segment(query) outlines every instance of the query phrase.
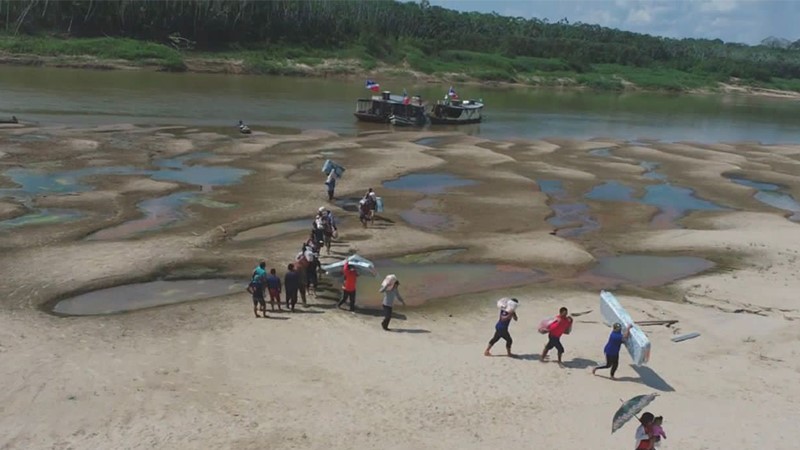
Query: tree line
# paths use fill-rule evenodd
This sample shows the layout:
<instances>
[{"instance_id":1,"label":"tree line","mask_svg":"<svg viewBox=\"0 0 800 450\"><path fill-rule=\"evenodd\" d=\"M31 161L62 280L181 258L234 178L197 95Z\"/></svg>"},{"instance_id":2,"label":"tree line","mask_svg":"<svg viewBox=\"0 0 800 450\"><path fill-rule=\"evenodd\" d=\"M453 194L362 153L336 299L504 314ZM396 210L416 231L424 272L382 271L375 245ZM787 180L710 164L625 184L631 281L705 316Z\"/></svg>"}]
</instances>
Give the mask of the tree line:
<instances>
[{"instance_id":1,"label":"tree line","mask_svg":"<svg viewBox=\"0 0 800 450\"><path fill-rule=\"evenodd\" d=\"M402 49L411 46L433 59L442 52L456 50L498 54L509 57L557 58L567 62L576 71L588 70L591 64L616 64L639 67L660 67L764 81L774 78L800 78L800 51L794 48L777 48L767 45L753 46L706 39L669 39L582 23L556 22L473 12L460 12L430 5L427 0L403 3L391 0L279 0L265 1L243 0L169 0L155 1L133 0L0 0L0 29L7 34L46 34L64 37L124 37L169 43L177 38L192 43L197 50L264 49L274 46L291 46L334 50L360 44L372 58L387 60L403 60Z\"/></svg>"}]
</instances>

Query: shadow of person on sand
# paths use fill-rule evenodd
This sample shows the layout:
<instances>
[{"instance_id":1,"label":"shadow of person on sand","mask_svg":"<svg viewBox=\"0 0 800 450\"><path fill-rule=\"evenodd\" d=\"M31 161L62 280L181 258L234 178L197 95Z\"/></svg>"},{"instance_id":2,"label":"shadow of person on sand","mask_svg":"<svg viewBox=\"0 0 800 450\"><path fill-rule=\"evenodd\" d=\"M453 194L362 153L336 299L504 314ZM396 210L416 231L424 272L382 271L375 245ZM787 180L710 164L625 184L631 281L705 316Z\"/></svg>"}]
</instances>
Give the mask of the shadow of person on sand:
<instances>
[{"instance_id":1,"label":"shadow of person on sand","mask_svg":"<svg viewBox=\"0 0 800 450\"><path fill-rule=\"evenodd\" d=\"M596 366L597 364L595 361L583 358L574 358L568 361L563 361L563 367L571 369L587 369L585 368Z\"/></svg>"},{"instance_id":2,"label":"shadow of person on sand","mask_svg":"<svg viewBox=\"0 0 800 450\"><path fill-rule=\"evenodd\" d=\"M363 308L356 306L354 312L357 314L374 317L378 317L383 318L384 314L383 310ZM393 312L392 315L392 320L407 320L407 317L405 315ZM345 305L342 305L342 309L346 311L347 310Z\"/></svg>"},{"instance_id":3,"label":"shadow of person on sand","mask_svg":"<svg viewBox=\"0 0 800 450\"><path fill-rule=\"evenodd\" d=\"M637 366L631 365L632 369L641 377L637 381L653 389L664 392L674 392L675 390L670 384L649 367L643 366Z\"/></svg>"},{"instance_id":4,"label":"shadow of person on sand","mask_svg":"<svg viewBox=\"0 0 800 450\"><path fill-rule=\"evenodd\" d=\"M528 361L539 361L541 355L539 354L520 354L515 357L515 359L516 359ZM507 356L505 355L496 355L499 356Z\"/></svg>"},{"instance_id":5,"label":"shadow of person on sand","mask_svg":"<svg viewBox=\"0 0 800 450\"><path fill-rule=\"evenodd\" d=\"M423 334L430 333L430 331L425 329L408 329L396 328L392 328L388 331L393 332L399 333L418 334Z\"/></svg>"},{"instance_id":6,"label":"shadow of person on sand","mask_svg":"<svg viewBox=\"0 0 800 450\"><path fill-rule=\"evenodd\" d=\"M639 378L628 376L618 377L612 380L609 376L602 374L596 374L596 376L610 380L640 384L644 385L656 390L663 392L673 392L676 390L651 369L647 367L631 365L630 367L639 375Z\"/></svg>"}]
</instances>

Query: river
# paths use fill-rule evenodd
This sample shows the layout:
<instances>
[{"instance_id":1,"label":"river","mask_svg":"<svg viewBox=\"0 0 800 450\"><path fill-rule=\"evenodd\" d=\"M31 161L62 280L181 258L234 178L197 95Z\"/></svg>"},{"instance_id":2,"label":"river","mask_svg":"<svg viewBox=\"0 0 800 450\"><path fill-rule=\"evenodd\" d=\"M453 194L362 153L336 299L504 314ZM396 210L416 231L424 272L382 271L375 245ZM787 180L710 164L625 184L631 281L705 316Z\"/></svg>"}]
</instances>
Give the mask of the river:
<instances>
[{"instance_id":1,"label":"river","mask_svg":"<svg viewBox=\"0 0 800 450\"><path fill-rule=\"evenodd\" d=\"M22 121L48 125L84 126L116 123L233 126L241 119L255 128L266 126L268 130L319 128L349 134L384 127L357 123L352 114L356 98L370 95L361 79L344 80L336 79L170 73L146 71L103 71L34 67L0 66L0 118L16 115ZM462 98L482 98L486 104L483 124L459 128L465 132L491 139L531 139L551 137L593 138L604 137L635 141L641 140L717 142L758 141L767 144L800 142L800 101L737 95L674 95L650 93L603 93L526 88L502 88L474 85L455 85ZM443 84L429 84L377 79L384 88L399 93L404 89L428 99L442 98L450 86Z\"/></svg>"}]
</instances>

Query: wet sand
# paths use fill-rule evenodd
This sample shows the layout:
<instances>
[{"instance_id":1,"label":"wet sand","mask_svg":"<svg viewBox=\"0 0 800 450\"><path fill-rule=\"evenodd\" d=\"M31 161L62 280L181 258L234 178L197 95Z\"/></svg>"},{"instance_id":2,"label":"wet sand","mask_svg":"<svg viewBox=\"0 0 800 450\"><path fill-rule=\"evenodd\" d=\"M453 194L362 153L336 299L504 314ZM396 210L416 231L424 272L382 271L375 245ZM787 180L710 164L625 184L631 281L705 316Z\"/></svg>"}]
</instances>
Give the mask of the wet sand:
<instances>
[{"instance_id":1,"label":"wet sand","mask_svg":"<svg viewBox=\"0 0 800 450\"><path fill-rule=\"evenodd\" d=\"M250 171L237 182L203 189L194 181L154 180L143 174L98 174L82 179L89 191L19 193L6 175L0 188L0 220L50 208L81 211L80 218L0 229L0 383L0 448L486 448L502 441L507 448L528 448L532 440L550 448L573 448L575 438L553 424L580 423L587 442L600 449L633 447L633 425L609 436L611 416L622 398L654 391L662 394L651 409L665 416L670 448L698 448L709 428L727 430L713 440L719 448L791 448L800 436L790 422L796 414L800 309L794 296L800 286L800 225L786 218L793 214L756 200L757 189L732 182L726 174L780 184L786 193L800 199L800 147L733 143L711 145L559 140L498 143L453 133L403 132L341 137L320 129L293 134L273 134L258 130L246 137L227 130L117 126L94 129L13 128L0 130L3 166L51 172L117 166L153 171L161 160L203 151L212 155L196 164ZM357 213L329 205L343 223L328 263L354 251L377 262L419 253L426 264L452 264L453 272L417 274L407 267L406 294L434 292L453 297L410 302L419 306L396 308L395 333L380 331L376 282L363 282L357 314L333 310L338 284L326 277L310 308L255 321L245 289L231 295L107 316L61 317L48 313L59 300L98 289L165 278L246 279L259 258L281 271L297 252L305 234L291 223L327 205L320 166L329 157L348 168L336 188L339 199L358 197L371 186L387 204L373 227L360 228ZM644 327L654 345L649 368L632 369L625 354L617 383L588 374L601 358L607 332L598 314L598 280L583 276L602 258L624 254L699 257L715 262L711 270L663 285L627 284L615 291L636 319L678 319L677 327ZM196 192L200 200L180 205L181 219L160 228L102 241L85 240L90 234L143 218L139 203L179 192ZM635 200L661 180L648 178L642 161L653 162L669 182L727 210L685 212L664 217L658 207ZM574 333L565 339L567 368L536 362L543 340L534 327L563 304L580 315ZM481 356L496 319L495 300L508 294L521 298L520 321L510 327L520 360ZM549 224L552 202L583 204L598 228L566 238ZM446 173L475 183L429 192L383 188L381 183L414 173ZM586 199L595 186L614 181L628 185L635 198L623 202ZM403 219L418 206L447 219L447 227L414 227ZM459 270L457 264L486 264L502 273L481 292L481 271ZM558 200L542 189L542 180L561 180ZM676 345L669 338L693 330L702 336ZM8 142L27 133L47 138Z\"/></svg>"}]
</instances>

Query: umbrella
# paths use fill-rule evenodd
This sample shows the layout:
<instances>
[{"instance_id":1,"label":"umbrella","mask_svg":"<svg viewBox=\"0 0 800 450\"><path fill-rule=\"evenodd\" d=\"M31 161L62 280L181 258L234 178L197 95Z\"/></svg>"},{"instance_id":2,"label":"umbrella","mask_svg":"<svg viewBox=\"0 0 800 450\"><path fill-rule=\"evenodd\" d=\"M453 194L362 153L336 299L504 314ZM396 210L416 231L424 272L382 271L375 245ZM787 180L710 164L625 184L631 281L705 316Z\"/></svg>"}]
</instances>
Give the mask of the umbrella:
<instances>
[{"instance_id":1,"label":"umbrella","mask_svg":"<svg viewBox=\"0 0 800 450\"><path fill-rule=\"evenodd\" d=\"M626 424L630 419L636 416L654 400L658 396L657 392L652 394L640 395L632 398L622 404L614 415L612 422L612 434Z\"/></svg>"}]
</instances>

